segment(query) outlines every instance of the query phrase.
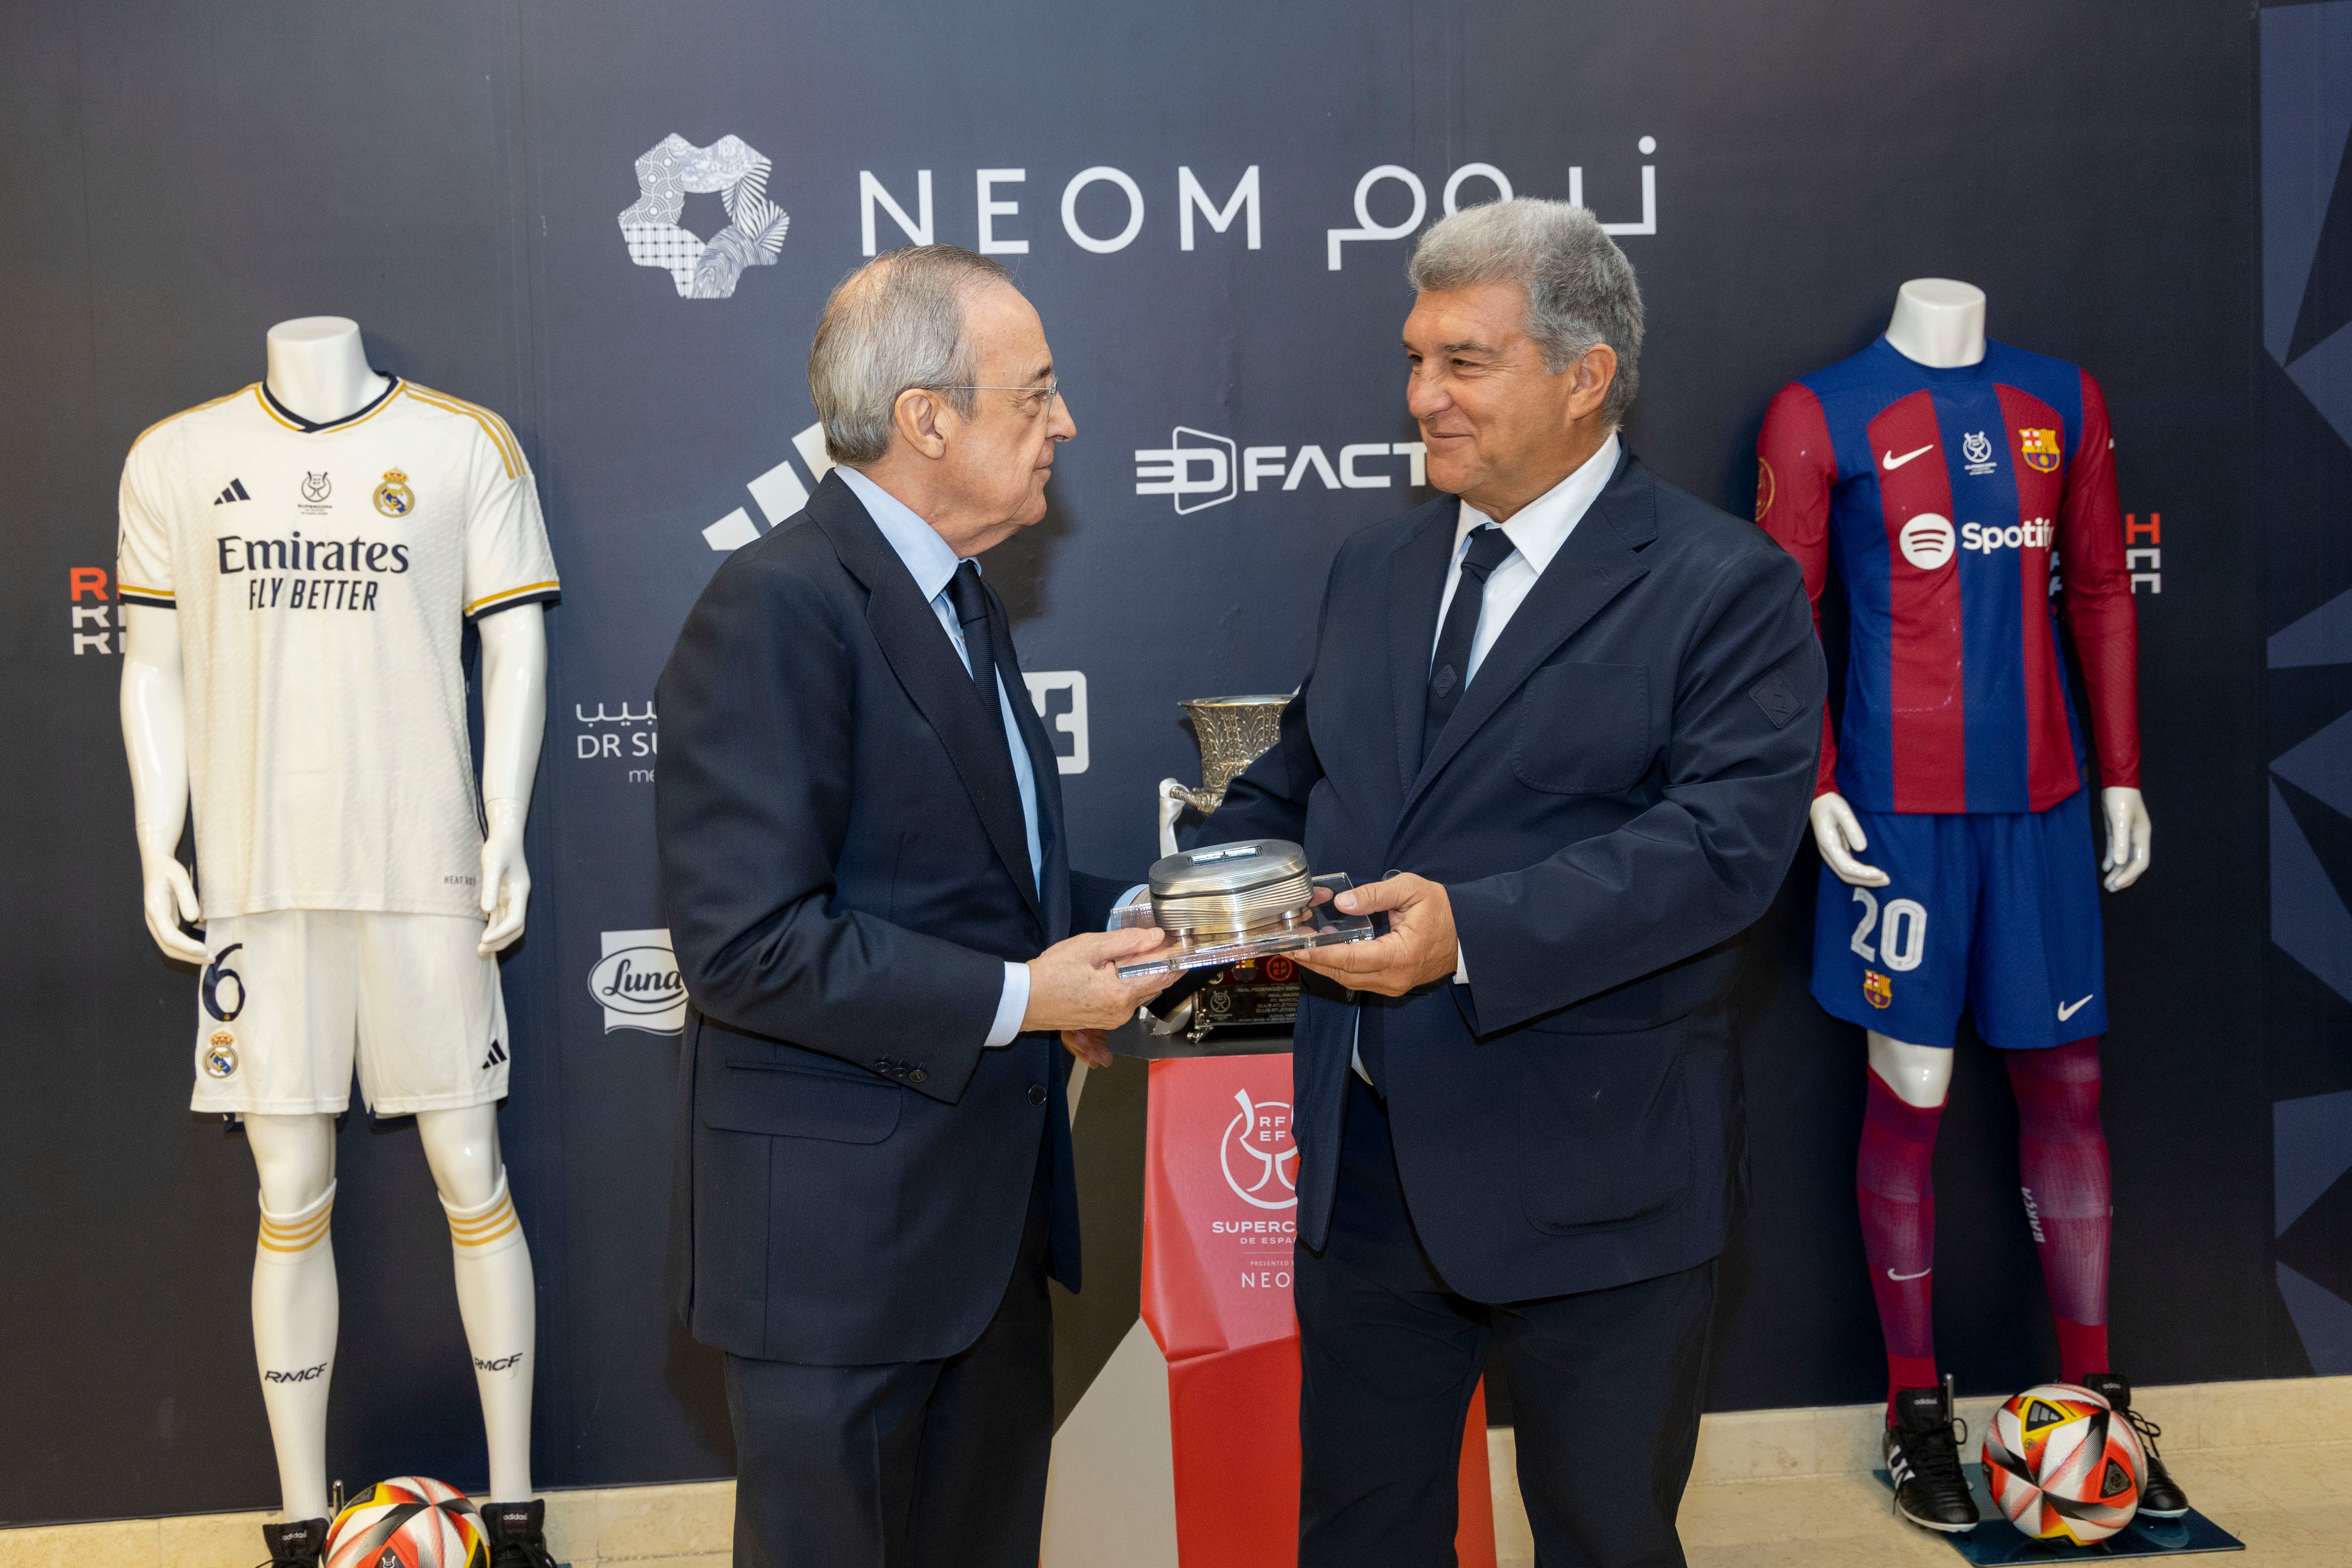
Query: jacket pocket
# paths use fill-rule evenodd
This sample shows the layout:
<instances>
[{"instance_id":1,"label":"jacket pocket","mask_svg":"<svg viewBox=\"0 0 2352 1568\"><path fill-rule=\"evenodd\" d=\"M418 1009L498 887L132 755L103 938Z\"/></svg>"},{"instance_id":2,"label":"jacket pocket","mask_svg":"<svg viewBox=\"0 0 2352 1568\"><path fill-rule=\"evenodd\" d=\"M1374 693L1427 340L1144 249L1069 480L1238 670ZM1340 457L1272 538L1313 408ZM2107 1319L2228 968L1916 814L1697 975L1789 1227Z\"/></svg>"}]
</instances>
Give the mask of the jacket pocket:
<instances>
[{"instance_id":1,"label":"jacket pocket","mask_svg":"<svg viewBox=\"0 0 2352 1568\"><path fill-rule=\"evenodd\" d=\"M1679 1022L1657 1029L1622 1035L1562 1035L1529 1029L1518 1037L1528 1059L1519 1110L1519 1173L1523 1212L1538 1229L1553 1232L1638 1222L1656 1215L1681 1199L1689 1188L1693 1161L1691 1121L1681 1058L1683 1025Z\"/></svg>"},{"instance_id":2,"label":"jacket pocket","mask_svg":"<svg viewBox=\"0 0 2352 1568\"><path fill-rule=\"evenodd\" d=\"M1554 794L1616 794L1631 788L1647 773L1653 752L1647 666L1568 662L1540 668L1528 678L1517 700L1518 716L1511 763L1516 777L1531 788Z\"/></svg>"},{"instance_id":3,"label":"jacket pocket","mask_svg":"<svg viewBox=\"0 0 2352 1568\"><path fill-rule=\"evenodd\" d=\"M809 1072L789 1067L721 1066L699 1097L702 1121L714 1130L817 1139L852 1144L872 1144L887 1139L897 1128L906 1093L895 1084Z\"/></svg>"}]
</instances>

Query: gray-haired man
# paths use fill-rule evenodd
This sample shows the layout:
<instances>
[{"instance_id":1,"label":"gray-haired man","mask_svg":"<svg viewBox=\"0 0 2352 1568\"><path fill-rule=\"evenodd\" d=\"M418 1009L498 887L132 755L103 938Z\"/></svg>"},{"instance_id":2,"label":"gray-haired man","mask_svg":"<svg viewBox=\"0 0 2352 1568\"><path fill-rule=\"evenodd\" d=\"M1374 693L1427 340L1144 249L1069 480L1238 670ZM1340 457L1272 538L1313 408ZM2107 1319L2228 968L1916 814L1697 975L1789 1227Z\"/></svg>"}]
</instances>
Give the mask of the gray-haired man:
<instances>
[{"instance_id":1,"label":"gray-haired man","mask_svg":"<svg viewBox=\"0 0 2352 1568\"><path fill-rule=\"evenodd\" d=\"M1317 871L1347 871L1360 886L1341 905L1390 912L1386 936L1301 957L1347 987L1302 1000L1294 1054L1304 1458L1300 1561L1304 1568L1453 1563L1456 1462L1465 1413L1492 1342L1507 1346L1522 1489L1548 1568L1680 1564L1675 1518L1696 1435L1715 1270L1740 1185L1739 1096L1727 1005L1740 934L1769 904L1806 826L1825 681L1799 568L1756 529L1661 482L1624 449L1617 428L1632 395L1643 314L1630 263L1583 208L1524 199L1468 209L1427 232L1412 264L1417 300L1403 329L1407 404L1423 428L1436 501L1349 537L1330 571L1313 668L1285 714L1281 742L1232 786L1205 834L1303 840Z\"/></svg>"},{"instance_id":2,"label":"gray-haired man","mask_svg":"<svg viewBox=\"0 0 2352 1568\"><path fill-rule=\"evenodd\" d=\"M1027 697L1004 608L971 558L1041 519L1055 448L1075 435L1038 316L992 261L936 245L883 256L847 278L827 303L809 361L811 389L836 463L802 514L728 560L691 613L656 690L666 742L656 789L657 833L672 936L693 1006L681 1049L673 1226L677 1304L697 1338L723 1350L739 1465L735 1562L749 1568L919 1563L1035 1568L1051 1436L1051 1317L1045 1279L1079 1285L1064 1047L1087 1055L1159 984L1119 982L1114 962L1158 942L1157 933L1102 931L1119 885L1069 872L1055 753Z\"/></svg>"}]
</instances>

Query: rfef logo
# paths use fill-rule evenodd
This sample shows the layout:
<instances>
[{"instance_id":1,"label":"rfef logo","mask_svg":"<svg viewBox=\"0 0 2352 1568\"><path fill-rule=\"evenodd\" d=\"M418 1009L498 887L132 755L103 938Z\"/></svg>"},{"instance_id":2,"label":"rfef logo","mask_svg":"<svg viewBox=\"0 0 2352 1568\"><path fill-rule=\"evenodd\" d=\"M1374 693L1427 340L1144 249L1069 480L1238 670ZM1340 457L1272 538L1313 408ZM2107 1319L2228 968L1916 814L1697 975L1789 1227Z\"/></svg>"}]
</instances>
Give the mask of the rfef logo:
<instances>
[{"instance_id":1,"label":"rfef logo","mask_svg":"<svg viewBox=\"0 0 2352 1568\"><path fill-rule=\"evenodd\" d=\"M1236 1089L1234 1097L1240 1110L1223 1132L1219 1152L1221 1167L1228 1185L1243 1201L1261 1209L1296 1208L1296 1163L1298 1152L1291 1129L1291 1105L1277 1100L1253 1101L1245 1089Z\"/></svg>"},{"instance_id":2,"label":"rfef logo","mask_svg":"<svg viewBox=\"0 0 2352 1568\"><path fill-rule=\"evenodd\" d=\"M590 991L604 1010L605 1033L625 1028L657 1034L680 1034L688 998L667 928L602 932L602 957L587 977Z\"/></svg>"}]
</instances>

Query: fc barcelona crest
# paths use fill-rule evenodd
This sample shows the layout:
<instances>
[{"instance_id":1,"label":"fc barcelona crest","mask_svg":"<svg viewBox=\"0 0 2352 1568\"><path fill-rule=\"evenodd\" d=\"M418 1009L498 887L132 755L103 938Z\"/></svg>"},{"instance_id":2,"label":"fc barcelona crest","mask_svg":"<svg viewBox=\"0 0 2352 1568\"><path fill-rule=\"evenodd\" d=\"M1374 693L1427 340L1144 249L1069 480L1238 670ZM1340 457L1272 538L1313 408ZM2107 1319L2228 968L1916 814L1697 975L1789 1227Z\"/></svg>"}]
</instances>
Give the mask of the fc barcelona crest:
<instances>
[{"instance_id":1,"label":"fc barcelona crest","mask_svg":"<svg viewBox=\"0 0 2352 1568\"><path fill-rule=\"evenodd\" d=\"M1885 1009L1891 1005L1892 996L1891 980L1889 976L1874 970L1865 970L1863 989L1866 998L1874 1008Z\"/></svg>"},{"instance_id":2,"label":"fc barcelona crest","mask_svg":"<svg viewBox=\"0 0 2352 1568\"><path fill-rule=\"evenodd\" d=\"M1776 487L1775 476L1769 462L1759 458L1757 490L1753 520L1760 524L1769 512L1775 496Z\"/></svg>"},{"instance_id":3,"label":"fc barcelona crest","mask_svg":"<svg viewBox=\"0 0 2352 1568\"><path fill-rule=\"evenodd\" d=\"M385 472L383 481L373 493L373 503L379 512L388 517L396 518L406 516L415 506L415 496L403 471L395 468Z\"/></svg>"},{"instance_id":4,"label":"fc barcelona crest","mask_svg":"<svg viewBox=\"0 0 2352 1568\"><path fill-rule=\"evenodd\" d=\"M2034 470L2045 473L2053 472L2060 467L2062 456L2058 429L2050 428L2019 427L2021 460Z\"/></svg>"}]
</instances>

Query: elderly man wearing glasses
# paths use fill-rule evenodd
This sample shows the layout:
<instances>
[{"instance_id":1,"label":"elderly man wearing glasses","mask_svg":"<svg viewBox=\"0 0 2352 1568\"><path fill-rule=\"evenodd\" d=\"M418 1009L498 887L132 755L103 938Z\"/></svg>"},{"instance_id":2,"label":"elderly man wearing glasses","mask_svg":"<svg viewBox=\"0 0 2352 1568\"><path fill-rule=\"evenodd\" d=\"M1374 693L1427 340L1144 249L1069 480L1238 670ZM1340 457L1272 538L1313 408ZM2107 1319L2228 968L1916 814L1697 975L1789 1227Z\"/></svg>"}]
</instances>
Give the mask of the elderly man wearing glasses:
<instances>
[{"instance_id":1,"label":"elderly man wearing glasses","mask_svg":"<svg viewBox=\"0 0 2352 1568\"><path fill-rule=\"evenodd\" d=\"M1045 1280L1080 1283L1064 1050L1088 1055L1164 981L1120 982L1114 964L1159 942L1156 931L1102 931L1122 886L1070 871L1055 752L1028 700L1004 608L973 558L1042 519L1055 450L1076 435L1038 314L994 262L950 246L882 255L845 279L825 306L810 355L810 384L835 466L799 516L730 558L690 614L656 690L666 741L656 792L659 848L673 941L692 1005L680 1057L673 1227L677 1303L695 1337L721 1350L739 1459L735 1563L762 1568L913 1563L1035 1568L1051 1436L1051 1317Z\"/></svg>"}]
</instances>

